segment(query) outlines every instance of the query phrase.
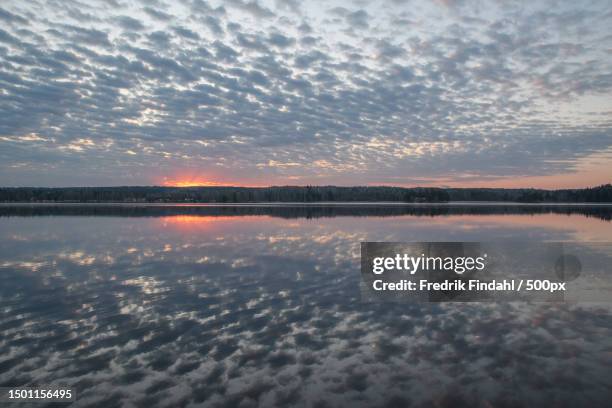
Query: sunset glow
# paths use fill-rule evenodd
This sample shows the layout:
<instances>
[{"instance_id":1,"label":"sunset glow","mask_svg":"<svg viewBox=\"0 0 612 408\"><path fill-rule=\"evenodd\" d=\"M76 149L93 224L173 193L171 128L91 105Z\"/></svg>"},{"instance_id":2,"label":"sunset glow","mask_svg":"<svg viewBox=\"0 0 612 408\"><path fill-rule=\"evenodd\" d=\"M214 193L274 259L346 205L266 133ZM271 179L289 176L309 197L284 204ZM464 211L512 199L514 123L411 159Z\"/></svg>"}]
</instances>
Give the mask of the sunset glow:
<instances>
[{"instance_id":1,"label":"sunset glow","mask_svg":"<svg viewBox=\"0 0 612 408\"><path fill-rule=\"evenodd\" d=\"M182 187L191 187L212 186L216 186L220 185L220 184L212 182L202 181L167 181L169 182L164 182L163 186Z\"/></svg>"},{"instance_id":2,"label":"sunset glow","mask_svg":"<svg viewBox=\"0 0 612 408\"><path fill-rule=\"evenodd\" d=\"M219 186L224 184L213 181L195 177L178 177L176 178L164 178L162 185L168 187L202 187Z\"/></svg>"},{"instance_id":3,"label":"sunset glow","mask_svg":"<svg viewBox=\"0 0 612 408\"><path fill-rule=\"evenodd\" d=\"M180 171L171 176L166 176L160 179L158 178L153 181L153 184L168 187L203 187L226 186L253 187L266 187L268 184L254 182L254 180L245 178L237 180L233 179L229 180L220 178L217 175L202 171L193 171L193 173ZM285 183L280 179L277 184L281 185ZM275 180L269 180L274 184Z\"/></svg>"}]
</instances>

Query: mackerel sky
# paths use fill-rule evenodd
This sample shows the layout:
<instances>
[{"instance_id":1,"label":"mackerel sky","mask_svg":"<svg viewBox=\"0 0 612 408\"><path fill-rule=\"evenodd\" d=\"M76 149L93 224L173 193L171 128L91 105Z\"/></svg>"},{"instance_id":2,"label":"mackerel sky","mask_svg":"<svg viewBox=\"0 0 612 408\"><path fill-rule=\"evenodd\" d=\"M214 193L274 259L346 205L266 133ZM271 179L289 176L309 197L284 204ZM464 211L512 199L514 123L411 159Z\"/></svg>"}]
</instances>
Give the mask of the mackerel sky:
<instances>
[{"instance_id":1,"label":"mackerel sky","mask_svg":"<svg viewBox=\"0 0 612 408\"><path fill-rule=\"evenodd\" d=\"M577 187L612 182L612 3L608 1L419 1L411 0L301 1L297 0L51 1L0 1L0 186L144 185L183 182L244 185L325 184L352 185L412 185Z\"/></svg>"}]
</instances>

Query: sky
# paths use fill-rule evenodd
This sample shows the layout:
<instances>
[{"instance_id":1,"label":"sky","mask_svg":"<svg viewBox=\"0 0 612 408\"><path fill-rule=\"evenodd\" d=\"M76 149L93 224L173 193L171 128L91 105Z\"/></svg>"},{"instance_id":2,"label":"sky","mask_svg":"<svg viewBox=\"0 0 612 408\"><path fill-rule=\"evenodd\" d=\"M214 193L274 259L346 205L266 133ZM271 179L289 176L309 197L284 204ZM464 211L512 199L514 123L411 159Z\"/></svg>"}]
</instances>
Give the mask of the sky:
<instances>
[{"instance_id":1,"label":"sky","mask_svg":"<svg viewBox=\"0 0 612 408\"><path fill-rule=\"evenodd\" d=\"M612 2L604 1L409 0L349 1L250 0L98 1L0 1L0 186L230 185L365 185L576 188L612 182Z\"/></svg>"}]
</instances>

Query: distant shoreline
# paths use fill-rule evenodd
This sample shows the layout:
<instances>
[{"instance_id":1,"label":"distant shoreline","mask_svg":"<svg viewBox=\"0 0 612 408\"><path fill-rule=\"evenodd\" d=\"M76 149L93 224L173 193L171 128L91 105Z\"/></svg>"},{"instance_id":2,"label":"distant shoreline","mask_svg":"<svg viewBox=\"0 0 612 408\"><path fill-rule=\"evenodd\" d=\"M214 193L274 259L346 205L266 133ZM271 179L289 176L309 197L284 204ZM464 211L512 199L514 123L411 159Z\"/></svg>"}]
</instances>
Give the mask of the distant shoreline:
<instances>
[{"instance_id":1,"label":"distant shoreline","mask_svg":"<svg viewBox=\"0 0 612 408\"><path fill-rule=\"evenodd\" d=\"M112 201L90 202L51 201L47 202L0 202L0 206L104 206L121 206L144 207L162 207L166 206L171 207L312 207L345 206L353 207L368 206L405 206L414 207L441 206L531 206L574 206L578 207L585 206L612 206L612 202L514 202L492 201L462 201L440 202L408 202L386 201L375 202L371 201L357 202L352 201L346 202L259 202L237 203L200 203L178 202L130 202Z\"/></svg>"},{"instance_id":2,"label":"distant shoreline","mask_svg":"<svg viewBox=\"0 0 612 408\"><path fill-rule=\"evenodd\" d=\"M224 187L162 187L158 186L43 188L20 187L16 188L0 187L0 203L124 203L147 204L274 204L349 205L367 205L442 204L453 205L471 203L475 205L491 205L491 203L517 204L555 204L612 203L612 185L608 184L591 188L558 190L520 189L417 187L413 188L382 186L359 186L349 187L327 186Z\"/></svg>"}]
</instances>

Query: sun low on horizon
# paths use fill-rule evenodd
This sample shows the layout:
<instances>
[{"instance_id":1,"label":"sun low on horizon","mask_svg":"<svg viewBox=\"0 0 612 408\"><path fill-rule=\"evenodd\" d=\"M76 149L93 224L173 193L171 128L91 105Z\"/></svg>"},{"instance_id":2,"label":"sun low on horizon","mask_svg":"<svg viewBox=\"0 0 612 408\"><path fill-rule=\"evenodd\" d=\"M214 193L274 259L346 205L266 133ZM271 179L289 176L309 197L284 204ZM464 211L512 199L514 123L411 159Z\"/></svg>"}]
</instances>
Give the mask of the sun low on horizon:
<instances>
[{"instance_id":1,"label":"sun low on horizon","mask_svg":"<svg viewBox=\"0 0 612 408\"><path fill-rule=\"evenodd\" d=\"M219 186L224 184L212 181L197 179L165 179L160 185L167 187L204 187Z\"/></svg>"},{"instance_id":2,"label":"sun low on horizon","mask_svg":"<svg viewBox=\"0 0 612 408\"><path fill-rule=\"evenodd\" d=\"M193 170L195 171L178 171L170 172L170 175L152 179L152 180L149 184L154 185L158 185L166 187L221 187L225 186L242 187L263 187L264 185L253 183L247 181L229 180L231 179L226 180L216 175L209 175L204 171Z\"/></svg>"}]
</instances>

